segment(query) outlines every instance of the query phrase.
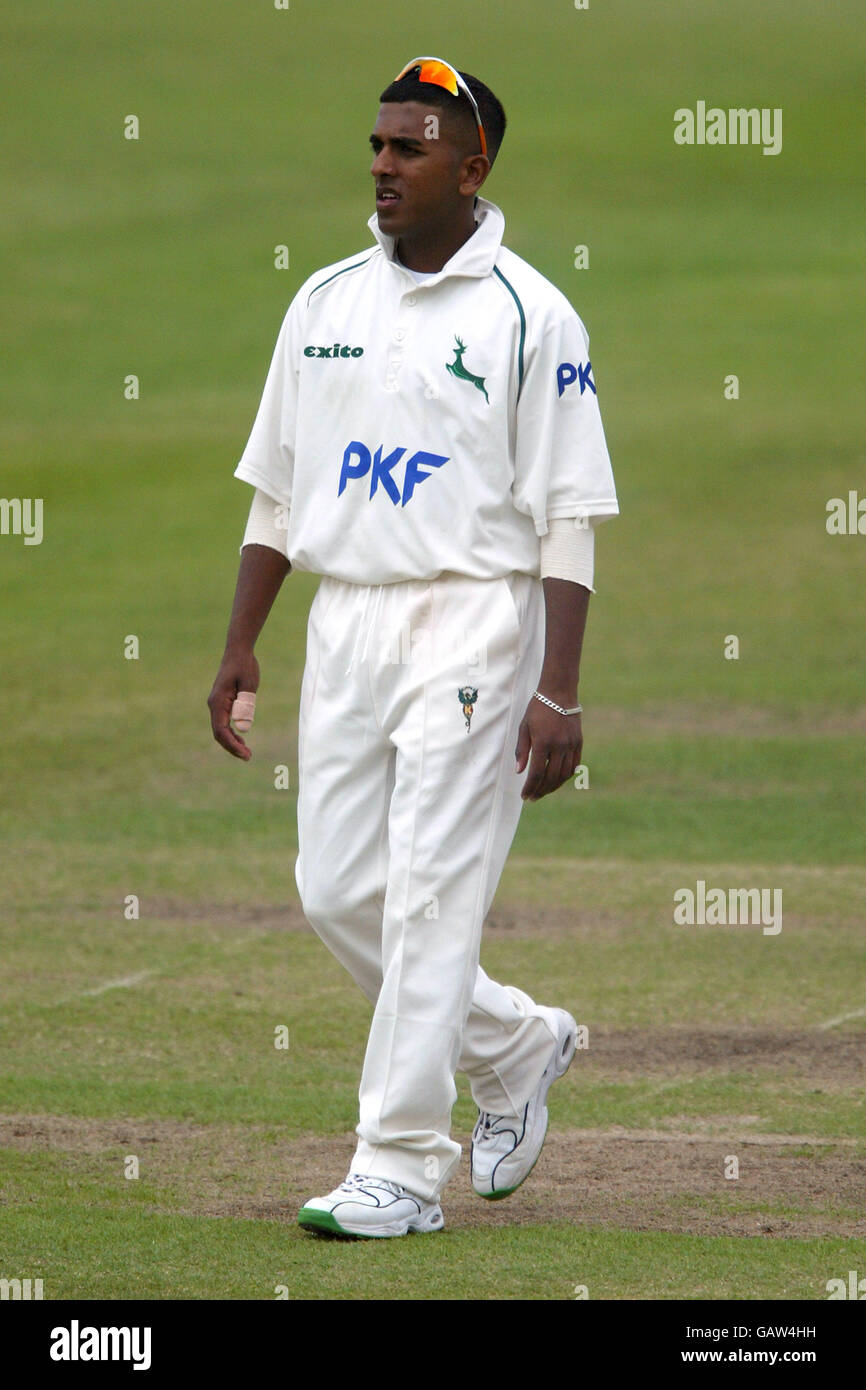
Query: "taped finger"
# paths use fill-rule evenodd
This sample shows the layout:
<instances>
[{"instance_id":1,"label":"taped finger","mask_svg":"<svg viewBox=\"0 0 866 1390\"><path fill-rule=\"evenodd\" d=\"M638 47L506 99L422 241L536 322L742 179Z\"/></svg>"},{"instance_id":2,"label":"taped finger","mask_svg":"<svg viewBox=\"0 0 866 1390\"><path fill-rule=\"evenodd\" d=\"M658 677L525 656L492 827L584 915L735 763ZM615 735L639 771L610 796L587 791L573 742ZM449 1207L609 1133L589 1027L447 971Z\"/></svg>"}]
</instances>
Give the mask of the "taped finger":
<instances>
[{"instance_id":1,"label":"taped finger","mask_svg":"<svg viewBox=\"0 0 866 1390\"><path fill-rule=\"evenodd\" d=\"M231 719L238 731L244 733L248 732L252 725L255 712L256 696L254 692L240 691L232 705Z\"/></svg>"}]
</instances>

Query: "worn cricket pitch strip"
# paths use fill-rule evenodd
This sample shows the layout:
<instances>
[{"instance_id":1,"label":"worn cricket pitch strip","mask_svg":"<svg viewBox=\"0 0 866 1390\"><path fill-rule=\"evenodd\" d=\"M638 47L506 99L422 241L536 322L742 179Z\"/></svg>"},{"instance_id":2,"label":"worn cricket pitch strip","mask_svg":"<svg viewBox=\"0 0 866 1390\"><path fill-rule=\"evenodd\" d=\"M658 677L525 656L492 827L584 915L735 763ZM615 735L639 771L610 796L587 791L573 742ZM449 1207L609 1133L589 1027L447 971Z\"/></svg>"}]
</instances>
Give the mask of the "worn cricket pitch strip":
<instances>
[{"instance_id":1,"label":"worn cricket pitch strip","mask_svg":"<svg viewBox=\"0 0 866 1390\"><path fill-rule=\"evenodd\" d=\"M540 1163L519 1193L502 1204L485 1203L470 1190L468 1164L469 1135L457 1133L465 1151L460 1169L442 1197L449 1230L556 1222L702 1235L866 1237L866 1144L851 1135L765 1132L756 1115L671 1116L652 1128L613 1126L579 1129L556 1125L557 1093L552 1093L552 1122ZM272 1220L293 1225L298 1207L311 1196L331 1190L343 1177L354 1146L352 1133L282 1138L273 1126L198 1124L170 1120L92 1119L65 1115L0 1115L0 1149L52 1153L71 1179L104 1181L113 1174L122 1187L124 1157L137 1154L153 1210L193 1216ZM592 1070L611 1082L639 1075L663 1087L666 1078L717 1071L727 1064L786 1073L833 1093L861 1085L866 1063L866 1033L753 1030L600 1030L593 1040ZM729 1157L737 1157L738 1178L725 1177ZM589 1064L589 1054L577 1054L574 1070Z\"/></svg>"}]
</instances>

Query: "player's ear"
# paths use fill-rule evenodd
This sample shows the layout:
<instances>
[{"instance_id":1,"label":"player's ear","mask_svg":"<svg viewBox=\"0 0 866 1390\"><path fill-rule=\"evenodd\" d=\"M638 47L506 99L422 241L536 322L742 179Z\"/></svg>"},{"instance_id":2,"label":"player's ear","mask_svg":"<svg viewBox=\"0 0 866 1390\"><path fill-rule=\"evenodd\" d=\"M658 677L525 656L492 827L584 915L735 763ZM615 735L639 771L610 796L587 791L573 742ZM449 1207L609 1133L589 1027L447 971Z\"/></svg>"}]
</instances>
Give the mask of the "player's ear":
<instances>
[{"instance_id":1,"label":"player's ear","mask_svg":"<svg viewBox=\"0 0 866 1390\"><path fill-rule=\"evenodd\" d=\"M490 162L487 156L477 153L466 158L462 161L458 191L462 194L467 196L477 194L485 180L490 170Z\"/></svg>"}]
</instances>

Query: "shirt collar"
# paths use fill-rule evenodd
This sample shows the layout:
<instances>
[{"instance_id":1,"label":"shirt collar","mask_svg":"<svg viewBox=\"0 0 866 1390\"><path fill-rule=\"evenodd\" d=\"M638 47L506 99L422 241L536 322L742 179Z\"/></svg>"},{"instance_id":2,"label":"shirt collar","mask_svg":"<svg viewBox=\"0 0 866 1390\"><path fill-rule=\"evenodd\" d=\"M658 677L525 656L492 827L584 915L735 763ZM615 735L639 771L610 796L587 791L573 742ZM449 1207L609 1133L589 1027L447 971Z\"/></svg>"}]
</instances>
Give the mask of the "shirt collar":
<instances>
[{"instance_id":1,"label":"shirt collar","mask_svg":"<svg viewBox=\"0 0 866 1390\"><path fill-rule=\"evenodd\" d=\"M492 273L503 238L505 223L504 215L498 206L478 196L475 209L476 230L454 254L440 271L423 283L428 285L440 277L451 276L483 277ZM378 224L378 216L375 212L368 220L367 225L385 253L387 259L402 273L406 270L395 257L395 238L382 232Z\"/></svg>"}]
</instances>

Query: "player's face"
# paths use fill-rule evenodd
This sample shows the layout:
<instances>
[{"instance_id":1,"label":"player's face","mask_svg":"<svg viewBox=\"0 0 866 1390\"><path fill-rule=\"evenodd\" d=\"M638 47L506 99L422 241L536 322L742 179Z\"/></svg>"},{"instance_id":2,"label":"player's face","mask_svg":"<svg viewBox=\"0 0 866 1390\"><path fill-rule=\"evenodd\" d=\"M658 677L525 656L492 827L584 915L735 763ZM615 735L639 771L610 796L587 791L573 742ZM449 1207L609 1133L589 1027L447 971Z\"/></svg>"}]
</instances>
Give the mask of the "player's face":
<instances>
[{"instance_id":1,"label":"player's face","mask_svg":"<svg viewBox=\"0 0 866 1390\"><path fill-rule=\"evenodd\" d=\"M441 231L458 219L467 194L464 164L466 151L441 109L416 102L382 103L370 141L374 156L371 170L375 183L377 213L380 229L388 235L398 237L411 233Z\"/></svg>"}]
</instances>

